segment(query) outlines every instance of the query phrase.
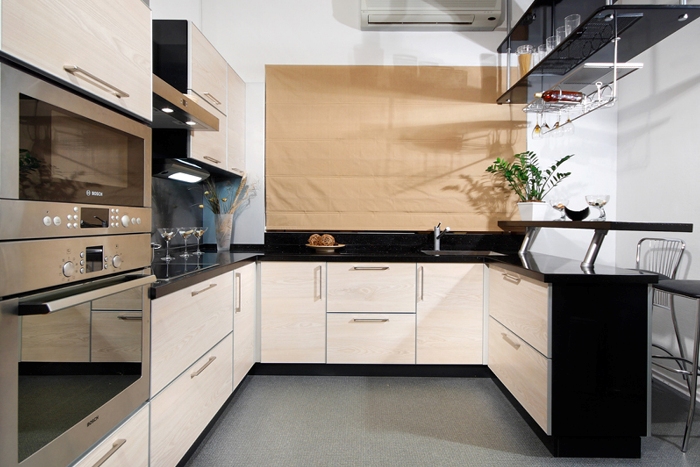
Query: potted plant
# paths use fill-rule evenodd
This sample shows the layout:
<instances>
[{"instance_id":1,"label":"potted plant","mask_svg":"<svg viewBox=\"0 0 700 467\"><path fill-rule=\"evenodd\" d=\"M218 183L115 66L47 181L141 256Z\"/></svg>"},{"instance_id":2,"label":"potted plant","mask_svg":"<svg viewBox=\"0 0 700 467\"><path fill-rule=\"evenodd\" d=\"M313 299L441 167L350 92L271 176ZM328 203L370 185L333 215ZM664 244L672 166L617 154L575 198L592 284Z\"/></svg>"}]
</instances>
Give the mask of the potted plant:
<instances>
[{"instance_id":1,"label":"potted plant","mask_svg":"<svg viewBox=\"0 0 700 467\"><path fill-rule=\"evenodd\" d=\"M527 151L515 155L514 160L510 163L503 159L497 158L492 165L486 168L486 172L492 173L504 178L509 187L519 198L518 206L523 220L543 219L546 211L546 205L543 201L544 197L556 186L562 181L571 175L571 172L557 172L558 167L574 156L573 154L565 156L558 160L550 167L543 170L539 166L539 162L535 152ZM540 211L540 215L535 215L535 210Z\"/></svg>"},{"instance_id":2,"label":"potted plant","mask_svg":"<svg viewBox=\"0 0 700 467\"><path fill-rule=\"evenodd\" d=\"M230 250L234 213L255 193L255 187L248 184L246 175L243 176L234 194L233 187L230 182L225 183L220 190L215 181L211 177L205 181L205 187L204 196L206 200L206 204L215 216L215 227L217 246L217 251Z\"/></svg>"}]
</instances>

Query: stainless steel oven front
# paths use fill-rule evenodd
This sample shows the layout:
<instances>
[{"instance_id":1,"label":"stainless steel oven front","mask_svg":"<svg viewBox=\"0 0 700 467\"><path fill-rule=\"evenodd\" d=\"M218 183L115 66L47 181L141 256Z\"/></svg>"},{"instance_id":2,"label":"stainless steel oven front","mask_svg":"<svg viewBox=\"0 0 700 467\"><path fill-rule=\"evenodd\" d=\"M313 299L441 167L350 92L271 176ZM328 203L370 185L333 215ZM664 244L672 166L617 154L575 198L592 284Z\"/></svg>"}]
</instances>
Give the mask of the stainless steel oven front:
<instances>
[{"instance_id":1,"label":"stainless steel oven front","mask_svg":"<svg viewBox=\"0 0 700 467\"><path fill-rule=\"evenodd\" d=\"M67 466L143 405L149 398L149 353L150 305L147 289L156 279L151 273L150 145L152 132L148 126L27 72L0 62L0 467Z\"/></svg>"}]
</instances>

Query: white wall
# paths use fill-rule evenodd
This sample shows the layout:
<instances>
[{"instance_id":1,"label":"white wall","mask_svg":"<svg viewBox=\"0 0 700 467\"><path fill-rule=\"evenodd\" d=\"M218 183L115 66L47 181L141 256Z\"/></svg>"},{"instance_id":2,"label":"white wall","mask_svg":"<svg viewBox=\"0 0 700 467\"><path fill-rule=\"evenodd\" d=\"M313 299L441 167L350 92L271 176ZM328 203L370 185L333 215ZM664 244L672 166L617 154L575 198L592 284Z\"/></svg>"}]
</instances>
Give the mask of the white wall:
<instances>
[{"instance_id":1,"label":"white wall","mask_svg":"<svg viewBox=\"0 0 700 467\"><path fill-rule=\"evenodd\" d=\"M700 56L694 48L700 33L700 20L697 20L634 59L644 63L644 69L633 73L620 82L620 99L618 129L618 210L625 218L643 221L684 222L694 223L695 232L691 234L675 233L619 233L617 237L617 264L631 268L634 264L634 248L639 238L645 235L682 237L688 244L678 275L678 279L700 279L700 262L694 259L700 255L700 155L700 130L697 114L700 103ZM662 310L653 310L653 342L675 348L672 328L668 313ZM694 303L681 299L677 302L679 322L687 352L690 348L697 308ZM670 376L680 389L685 387L679 378Z\"/></svg>"}]
</instances>

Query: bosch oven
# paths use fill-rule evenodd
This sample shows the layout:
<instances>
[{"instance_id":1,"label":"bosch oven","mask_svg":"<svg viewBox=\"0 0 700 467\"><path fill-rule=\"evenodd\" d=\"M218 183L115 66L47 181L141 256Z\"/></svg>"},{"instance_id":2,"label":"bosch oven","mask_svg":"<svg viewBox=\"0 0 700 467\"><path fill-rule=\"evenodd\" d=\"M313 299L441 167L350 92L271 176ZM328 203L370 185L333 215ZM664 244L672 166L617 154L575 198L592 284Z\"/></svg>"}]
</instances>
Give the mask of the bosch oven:
<instances>
[{"instance_id":1,"label":"bosch oven","mask_svg":"<svg viewBox=\"0 0 700 467\"><path fill-rule=\"evenodd\" d=\"M0 63L0 387L0 466L64 466L72 462L148 401L149 392L149 350L150 304L146 290L156 277L151 274L151 192L151 129L144 124L25 70Z\"/></svg>"}]
</instances>

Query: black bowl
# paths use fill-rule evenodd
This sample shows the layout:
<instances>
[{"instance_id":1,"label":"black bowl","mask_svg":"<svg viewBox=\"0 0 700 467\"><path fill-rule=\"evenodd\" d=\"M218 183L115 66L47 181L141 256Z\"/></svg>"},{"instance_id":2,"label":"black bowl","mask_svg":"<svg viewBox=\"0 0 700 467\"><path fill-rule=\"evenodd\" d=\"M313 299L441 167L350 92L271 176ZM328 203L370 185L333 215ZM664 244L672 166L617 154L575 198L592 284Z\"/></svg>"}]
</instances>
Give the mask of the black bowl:
<instances>
[{"instance_id":1,"label":"black bowl","mask_svg":"<svg viewBox=\"0 0 700 467\"><path fill-rule=\"evenodd\" d=\"M582 210L578 211L571 210L565 207L564 211L567 217L573 221L580 221L585 219L589 216L590 210L588 206Z\"/></svg>"}]
</instances>

